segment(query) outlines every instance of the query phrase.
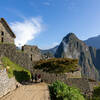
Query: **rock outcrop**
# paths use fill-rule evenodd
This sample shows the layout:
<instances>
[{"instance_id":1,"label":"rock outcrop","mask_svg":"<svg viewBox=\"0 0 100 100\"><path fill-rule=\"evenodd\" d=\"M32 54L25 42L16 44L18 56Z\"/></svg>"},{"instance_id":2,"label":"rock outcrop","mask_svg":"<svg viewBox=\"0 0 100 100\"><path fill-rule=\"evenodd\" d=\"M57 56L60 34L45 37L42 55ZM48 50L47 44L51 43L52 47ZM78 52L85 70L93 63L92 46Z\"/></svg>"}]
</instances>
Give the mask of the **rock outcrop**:
<instances>
[{"instance_id":1,"label":"rock outcrop","mask_svg":"<svg viewBox=\"0 0 100 100\"><path fill-rule=\"evenodd\" d=\"M89 78L98 80L99 78L99 72L97 70L95 65L96 61L94 61L94 56L96 52L95 51L94 53L95 49L91 47L91 48L87 46L84 42L78 39L73 33L69 33L68 35L64 37L57 50L55 54L55 57L60 58L60 57L65 58L72 58L79 59L79 64L82 68L82 73L84 77L88 77Z\"/></svg>"},{"instance_id":2,"label":"rock outcrop","mask_svg":"<svg viewBox=\"0 0 100 100\"><path fill-rule=\"evenodd\" d=\"M91 54L92 59L95 66L98 70L100 73L100 49L96 49L98 50L95 49L97 48L89 47Z\"/></svg>"}]
</instances>

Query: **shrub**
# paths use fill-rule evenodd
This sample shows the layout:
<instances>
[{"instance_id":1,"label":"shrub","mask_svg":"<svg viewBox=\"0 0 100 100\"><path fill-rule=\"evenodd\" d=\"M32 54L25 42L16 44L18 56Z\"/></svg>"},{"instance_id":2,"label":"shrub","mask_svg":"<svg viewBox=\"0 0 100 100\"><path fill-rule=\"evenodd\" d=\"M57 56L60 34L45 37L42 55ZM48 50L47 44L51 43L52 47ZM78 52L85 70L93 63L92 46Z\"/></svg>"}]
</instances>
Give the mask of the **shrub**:
<instances>
[{"instance_id":1,"label":"shrub","mask_svg":"<svg viewBox=\"0 0 100 100\"><path fill-rule=\"evenodd\" d=\"M55 82L49 86L50 93L51 97L51 100L85 100L84 97L83 97L78 89L74 88L68 86L62 82L58 81Z\"/></svg>"},{"instance_id":2,"label":"shrub","mask_svg":"<svg viewBox=\"0 0 100 100\"><path fill-rule=\"evenodd\" d=\"M100 100L100 85L99 87L95 87L93 93L93 100Z\"/></svg>"},{"instance_id":3,"label":"shrub","mask_svg":"<svg viewBox=\"0 0 100 100\"><path fill-rule=\"evenodd\" d=\"M30 75L29 77L28 72L24 71L14 71L13 73L17 81L21 83L24 81L25 83L25 81L29 81L30 79Z\"/></svg>"}]
</instances>

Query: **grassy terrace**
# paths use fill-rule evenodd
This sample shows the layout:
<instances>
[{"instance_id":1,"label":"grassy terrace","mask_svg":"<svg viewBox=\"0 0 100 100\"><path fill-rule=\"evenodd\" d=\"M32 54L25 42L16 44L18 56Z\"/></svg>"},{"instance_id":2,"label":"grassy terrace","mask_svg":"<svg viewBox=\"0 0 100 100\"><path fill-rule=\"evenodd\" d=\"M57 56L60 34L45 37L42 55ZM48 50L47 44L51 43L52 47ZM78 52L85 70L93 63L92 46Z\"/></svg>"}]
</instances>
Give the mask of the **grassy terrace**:
<instances>
[{"instance_id":1,"label":"grassy terrace","mask_svg":"<svg viewBox=\"0 0 100 100\"><path fill-rule=\"evenodd\" d=\"M31 77L31 73L26 69L14 63L6 57L3 57L2 60L2 62L5 68L7 68L7 70L9 78L14 77L15 75L16 80L20 82L24 81L22 80L27 80Z\"/></svg>"},{"instance_id":2,"label":"grassy terrace","mask_svg":"<svg viewBox=\"0 0 100 100\"><path fill-rule=\"evenodd\" d=\"M36 63L35 67L36 69L40 69L47 72L52 73L60 73L73 72L79 69L78 62L78 60L76 59L62 58L51 58L53 59L43 60L42 60Z\"/></svg>"}]
</instances>

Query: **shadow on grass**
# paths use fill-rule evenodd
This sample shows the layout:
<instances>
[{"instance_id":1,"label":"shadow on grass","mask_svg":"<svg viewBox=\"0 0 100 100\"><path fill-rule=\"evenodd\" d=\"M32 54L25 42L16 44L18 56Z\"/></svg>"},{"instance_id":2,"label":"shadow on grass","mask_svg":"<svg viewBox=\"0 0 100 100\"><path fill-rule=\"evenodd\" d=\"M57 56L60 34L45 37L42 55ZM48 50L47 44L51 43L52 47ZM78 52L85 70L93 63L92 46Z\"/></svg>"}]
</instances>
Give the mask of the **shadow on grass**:
<instances>
[{"instance_id":1,"label":"shadow on grass","mask_svg":"<svg viewBox=\"0 0 100 100\"><path fill-rule=\"evenodd\" d=\"M13 73L17 81L21 83L26 82L28 82L30 79L30 74L29 76L28 72L24 71L14 71Z\"/></svg>"}]
</instances>

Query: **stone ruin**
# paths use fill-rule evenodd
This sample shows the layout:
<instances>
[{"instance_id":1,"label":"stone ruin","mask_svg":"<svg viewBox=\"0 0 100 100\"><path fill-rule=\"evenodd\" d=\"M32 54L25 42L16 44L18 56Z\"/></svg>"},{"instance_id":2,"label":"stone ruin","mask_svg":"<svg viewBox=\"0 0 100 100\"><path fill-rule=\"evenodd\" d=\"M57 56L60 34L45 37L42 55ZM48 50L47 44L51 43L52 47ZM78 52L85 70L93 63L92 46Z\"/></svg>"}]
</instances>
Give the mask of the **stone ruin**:
<instances>
[{"instance_id":1,"label":"stone ruin","mask_svg":"<svg viewBox=\"0 0 100 100\"><path fill-rule=\"evenodd\" d=\"M31 60L31 61L35 62L36 61L40 61L38 60L42 59L42 55L40 51L37 46L24 45L23 47L22 45L22 50L23 52L28 54L28 55Z\"/></svg>"},{"instance_id":2,"label":"stone ruin","mask_svg":"<svg viewBox=\"0 0 100 100\"><path fill-rule=\"evenodd\" d=\"M34 62L38 61L43 58L43 57L40 51L37 46L33 46L25 45L22 47L22 50L17 50L15 45L14 44L14 40L16 36L15 35L12 31L7 23L4 19L5 18L1 18L0 21L0 42L3 44L0 44L0 56L5 56L9 58L10 60L19 65L31 71L32 72L34 72L34 67L33 69L34 63ZM93 87L98 85L98 83L96 82L91 82L84 78L80 77L79 78L80 72L77 73L77 72L73 74L74 73L69 73L65 75L65 74L60 75L47 73L46 72L42 72L38 70L37 73L41 74L42 77L41 77L44 82L51 83L57 80L60 80L71 86L76 86L74 87L80 88L81 91L89 95L91 95L92 91L93 91ZM10 79L9 79L5 70L4 70L0 72L0 97L4 95L10 91L14 90L16 87L16 82L14 78ZM47 56L44 56L44 60L46 57ZM77 77L74 76L76 75Z\"/></svg>"}]
</instances>

